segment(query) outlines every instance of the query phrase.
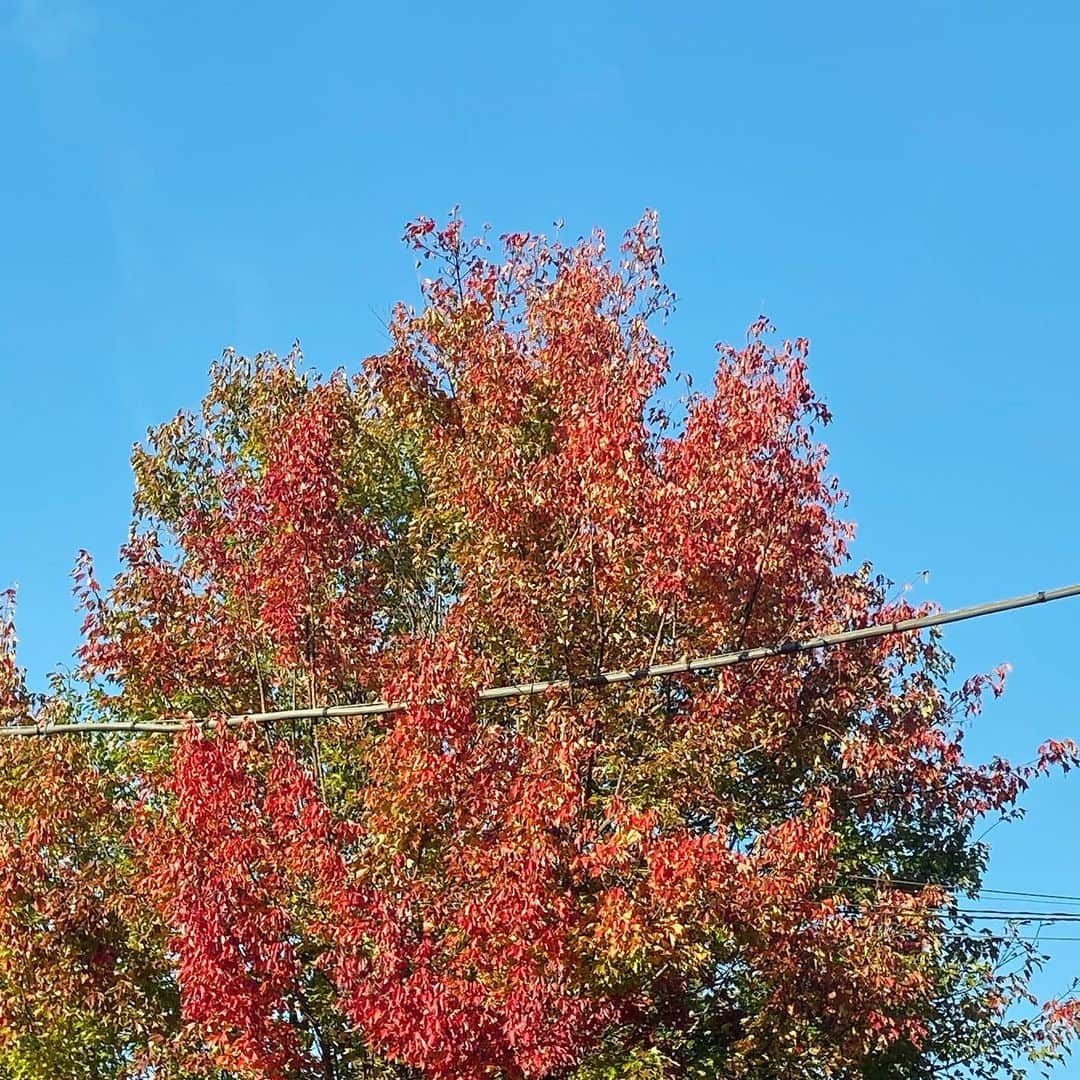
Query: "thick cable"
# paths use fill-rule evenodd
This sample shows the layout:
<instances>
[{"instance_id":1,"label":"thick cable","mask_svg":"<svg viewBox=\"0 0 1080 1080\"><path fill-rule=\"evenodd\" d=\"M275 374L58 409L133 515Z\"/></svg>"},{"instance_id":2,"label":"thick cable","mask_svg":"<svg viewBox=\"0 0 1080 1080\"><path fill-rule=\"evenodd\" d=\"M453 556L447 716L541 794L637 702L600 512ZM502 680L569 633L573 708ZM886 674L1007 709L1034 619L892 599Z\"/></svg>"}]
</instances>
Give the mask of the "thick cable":
<instances>
[{"instance_id":1,"label":"thick cable","mask_svg":"<svg viewBox=\"0 0 1080 1080\"><path fill-rule=\"evenodd\" d=\"M736 650L633 669L612 670L594 675L528 682L485 688L475 694L480 702L536 696L562 690L596 688L689 673L706 672L742 663L798 654L910 632L1027 607L1080 595L1080 583L1012 598L798 640ZM222 717L200 717L146 721L29 722L0 727L0 736L25 736L109 732L174 733L191 727L212 724L232 727L303 719L318 720L363 716L386 715L407 710L411 705L400 702L372 702L239 714Z\"/></svg>"}]
</instances>

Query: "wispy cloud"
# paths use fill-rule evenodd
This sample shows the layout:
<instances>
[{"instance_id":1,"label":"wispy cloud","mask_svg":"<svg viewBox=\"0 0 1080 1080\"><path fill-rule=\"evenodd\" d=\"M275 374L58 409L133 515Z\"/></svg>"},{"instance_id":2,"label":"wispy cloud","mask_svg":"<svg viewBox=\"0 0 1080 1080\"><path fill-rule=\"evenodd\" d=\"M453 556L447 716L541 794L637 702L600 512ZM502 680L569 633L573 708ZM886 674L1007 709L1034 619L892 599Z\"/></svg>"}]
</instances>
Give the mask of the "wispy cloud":
<instances>
[{"instance_id":1,"label":"wispy cloud","mask_svg":"<svg viewBox=\"0 0 1080 1080\"><path fill-rule=\"evenodd\" d=\"M10 41L43 61L58 61L68 58L89 36L93 23L91 15L85 8L62 0L8 0L0 6L0 40Z\"/></svg>"}]
</instances>

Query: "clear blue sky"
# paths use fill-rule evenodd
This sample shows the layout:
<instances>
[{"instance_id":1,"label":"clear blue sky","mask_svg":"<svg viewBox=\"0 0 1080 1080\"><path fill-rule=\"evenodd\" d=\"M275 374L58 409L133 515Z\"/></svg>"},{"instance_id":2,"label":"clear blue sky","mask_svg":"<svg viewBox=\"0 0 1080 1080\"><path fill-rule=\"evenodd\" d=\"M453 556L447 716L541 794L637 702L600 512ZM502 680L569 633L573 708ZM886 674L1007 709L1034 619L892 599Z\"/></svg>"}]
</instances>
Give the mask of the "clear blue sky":
<instances>
[{"instance_id":1,"label":"clear blue sky","mask_svg":"<svg viewBox=\"0 0 1080 1080\"><path fill-rule=\"evenodd\" d=\"M859 552L900 582L932 570L914 595L954 606L1080 579L1076 352L1080 168L1080 8L1071 3L856 3L237 4L0 0L0 230L5 256L0 267L0 584L19 583L23 655L36 681L75 644L68 575L79 546L94 550L107 573L129 517L131 443L202 393L208 366L224 346L285 351L296 336L317 366L353 365L385 341L379 324L393 300L416 292L411 257L397 241L406 218L460 204L468 221L502 230L541 230L560 217L573 235L599 224L616 235L648 205L659 209L678 310L669 327L678 365L705 379L716 339L736 339L762 310L788 335L813 339L812 377L837 417L829 439L860 530ZM1010 692L978 722L971 750L1027 758L1045 735L1080 735L1075 678L1080 599L948 630L962 673L1012 662ZM1070 777L1031 794L1025 822L995 829L992 886L1080 894L1080 862L1072 855L1080 782ZM1080 946L1061 944L1043 988L1060 990L1079 966Z\"/></svg>"}]
</instances>

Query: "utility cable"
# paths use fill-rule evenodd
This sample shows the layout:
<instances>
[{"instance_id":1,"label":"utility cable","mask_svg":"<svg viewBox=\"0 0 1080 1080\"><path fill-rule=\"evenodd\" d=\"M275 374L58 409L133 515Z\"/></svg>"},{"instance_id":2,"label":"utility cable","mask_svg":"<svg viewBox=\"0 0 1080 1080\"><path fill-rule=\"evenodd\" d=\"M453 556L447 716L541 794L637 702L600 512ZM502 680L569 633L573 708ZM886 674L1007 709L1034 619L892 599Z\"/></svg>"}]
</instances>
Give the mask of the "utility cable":
<instances>
[{"instance_id":1,"label":"utility cable","mask_svg":"<svg viewBox=\"0 0 1080 1080\"><path fill-rule=\"evenodd\" d=\"M569 677L484 688L475 695L480 702L536 696L559 690L594 688L697 672L706 672L738 664L803 653L920 630L1080 595L1080 583L1017 597L804 639L731 651L628 670L612 670L592 676ZM109 732L173 733L192 727L214 724L232 727L248 724L305 719L317 720L361 716L386 715L407 710L411 705L400 702L376 702L367 704L348 704L232 715L219 718L207 717L146 721L30 722L0 727L0 736L23 736Z\"/></svg>"}]
</instances>

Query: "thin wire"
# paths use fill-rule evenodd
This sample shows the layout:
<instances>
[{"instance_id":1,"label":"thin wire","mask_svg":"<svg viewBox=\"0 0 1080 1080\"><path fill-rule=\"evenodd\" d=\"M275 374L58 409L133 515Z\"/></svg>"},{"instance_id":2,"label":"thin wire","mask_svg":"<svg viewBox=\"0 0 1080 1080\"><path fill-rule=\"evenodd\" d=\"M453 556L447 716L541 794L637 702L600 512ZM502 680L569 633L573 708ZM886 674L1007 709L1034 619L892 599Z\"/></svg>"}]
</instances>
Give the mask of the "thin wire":
<instances>
[{"instance_id":1,"label":"thin wire","mask_svg":"<svg viewBox=\"0 0 1080 1080\"><path fill-rule=\"evenodd\" d=\"M918 911L897 906L887 898L879 898L864 902L852 902L841 904L840 909L845 916L855 917L874 913L894 916L900 920L953 921L977 921L1004 922L1014 924L1036 924L1049 926L1064 923L1080 923L1080 914L1073 912L1047 912L985 908L957 907L936 907Z\"/></svg>"},{"instance_id":2,"label":"thin wire","mask_svg":"<svg viewBox=\"0 0 1080 1080\"><path fill-rule=\"evenodd\" d=\"M1069 942L1080 943L1080 937L1074 936L1057 936L993 934L989 933L975 933L967 934L959 932L950 932L943 935L956 940L967 940L976 942L993 941L1011 942L1016 941L1024 942L1038 945L1044 942Z\"/></svg>"},{"instance_id":3,"label":"thin wire","mask_svg":"<svg viewBox=\"0 0 1080 1080\"><path fill-rule=\"evenodd\" d=\"M1004 921L1020 923L1042 923L1051 924L1073 922L1080 922L1080 916L1073 913L1017 911L1015 912L971 909L955 909L957 917L967 918L988 921ZM955 917L950 913L941 916L950 918Z\"/></svg>"},{"instance_id":4,"label":"thin wire","mask_svg":"<svg viewBox=\"0 0 1080 1080\"><path fill-rule=\"evenodd\" d=\"M1048 893L980 887L977 891L981 894L1009 897L1020 897L1045 901L1056 901L1080 904L1080 896L1070 894ZM849 880L870 883L876 883L884 885L897 885L923 888L931 886L952 889L956 886L944 886L940 883L890 877L886 875L877 876L869 875L848 875Z\"/></svg>"},{"instance_id":5,"label":"thin wire","mask_svg":"<svg viewBox=\"0 0 1080 1080\"><path fill-rule=\"evenodd\" d=\"M1046 912L1023 909L1013 909L965 907L942 905L920 911L912 910L898 905L888 897L879 897L865 901L850 901L840 905L847 914L859 915L874 912L895 915L902 918L946 919L950 920L963 919L1025 923L1080 923L1080 912Z\"/></svg>"},{"instance_id":6,"label":"thin wire","mask_svg":"<svg viewBox=\"0 0 1080 1080\"><path fill-rule=\"evenodd\" d=\"M706 671L779 656L794 655L938 626L1080 595L1080 583L994 602L809 638L738 650L630 670L612 670L592 676L554 679L480 689L475 698L481 702L541 695L554 691L582 688L597 688L654 678ZM209 724L230 726L302 719L323 719L390 714L407 710L411 706L400 702L376 702L231 715L221 718L204 717L177 720L29 723L0 727L0 736L22 736L110 732L171 733Z\"/></svg>"}]
</instances>

